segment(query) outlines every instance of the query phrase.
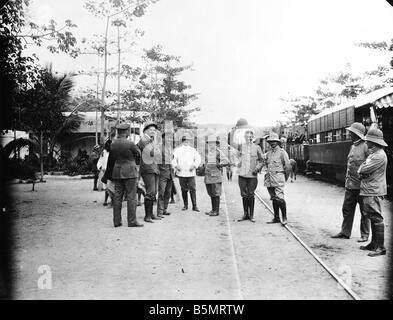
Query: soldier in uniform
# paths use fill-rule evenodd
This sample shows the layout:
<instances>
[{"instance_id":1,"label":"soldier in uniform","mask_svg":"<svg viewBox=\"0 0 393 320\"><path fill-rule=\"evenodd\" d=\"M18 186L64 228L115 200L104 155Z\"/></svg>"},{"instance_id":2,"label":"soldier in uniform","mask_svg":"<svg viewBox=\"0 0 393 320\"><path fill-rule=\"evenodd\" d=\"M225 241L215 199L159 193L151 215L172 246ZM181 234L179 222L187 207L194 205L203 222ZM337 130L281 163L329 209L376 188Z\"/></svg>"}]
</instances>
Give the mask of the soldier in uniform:
<instances>
[{"instance_id":1,"label":"soldier in uniform","mask_svg":"<svg viewBox=\"0 0 393 320\"><path fill-rule=\"evenodd\" d=\"M242 218L237 221L249 220L255 223L254 215L255 195L254 195L258 182L257 176L261 169L263 164L263 154L260 146L253 143L254 134L252 130L248 129L244 132L245 143L241 144L240 159L238 166L240 167L238 180L243 204L243 209L244 213Z\"/></svg>"},{"instance_id":2,"label":"soldier in uniform","mask_svg":"<svg viewBox=\"0 0 393 320\"><path fill-rule=\"evenodd\" d=\"M192 210L198 212L200 211L197 206L196 197L196 180L195 182L196 170L201 162L201 158L197 150L189 145L190 136L186 135L182 137L182 144L174 150L174 157L172 161L172 166L176 169L176 173L179 178L184 206L181 210L188 210L188 192L189 190L192 203Z\"/></svg>"},{"instance_id":3,"label":"soldier in uniform","mask_svg":"<svg viewBox=\"0 0 393 320\"><path fill-rule=\"evenodd\" d=\"M287 216L286 203L284 197L284 190L285 182L288 178L291 168L287 152L279 146L280 140L276 133L271 133L267 139L267 141L271 148L265 155L264 161L267 168L264 180L264 184L267 188L273 204L274 214L273 220L267 223L276 223L280 222L279 212L281 209L282 216L282 220L281 222L284 226L287 222Z\"/></svg>"},{"instance_id":4,"label":"soldier in uniform","mask_svg":"<svg viewBox=\"0 0 393 320\"><path fill-rule=\"evenodd\" d=\"M209 137L206 142L208 145L207 159L205 167L205 174L204 181L206 185L207 192L211 199L212 210L204 214L211 216L219 216L220 197L222 192L222 177L221 168L230 165L229 161L222 151L218 149L219 141L213 137Z\"/></svg>"},{"instance_id":5,"label":"soldier in uniform","mask_svg":"<svg viewBox=\"0 0 393 320\"><path fill-rule=\"evenodd\" d=\"M158 147L157 143L155 141L155 136L157 128L156 124L152 122L148 122L144 127L143 131L144 135L143 135L138 143L138 146L142 154L141 160L140 173L143 180L145 186L146 192L144 199L145 215L144 221L151 223L153 223L153 220L160 220L161 218L154 215L153 210L153 205L156 198L158 186L159 176L160 170L159 172L158 164L155 158L161 154Z\"/></svg>"},{"instance_id":6,"label":"soldier in uniform","mask_svg":"<svg viewBox=\"0 0 393 320\"><path fill-rule=\"evenodd\" d=\"M136 195L137 187L138 171L137 164L140 160L140 152L136 145L131 141L127 139L129 129L129 125L124 123L116 126L118 137L112 142L108 160L107 169L102 180L105 184L109 178L114 184L113 213L113 218L114 226L117 227L122 226L121 217L122 202L124 198L127 202L127 219L129 227L141 227L144 225L137 222L136 215L137 200Z\"/></svg>"},{"instance_id":7,"label":"soldier in uniform","mask_svg":"<svg viewBox=\"0 0 393 320\"><path fill-rule=\"evenodd\" d=\"M360 205L359 192L360 194L360 179L357 171L360 165L364 162L368 154L366 143L361 139L364 139L365 129L364 125L361 123L355 122L347 129L350 133L353 144L352 145L347 158L347 168L345 184L345 190L344 201L342 207L343 220L341 230L338 234L332 236L332 238L349 239L351 235L354 217L357 203L359 203L361 215L360 228L361 239L357 242L364 242L368 240L370 229L370 222Z\"/></svg>"},{"instance_id":8,"label":"soldier in uniform","mask_svg":"<svg viewBox=\"0 0 393 320\"><path fill-rule=\"evenodd\" d=\"M361 246L360 249L373 251L367 255L372 257L386 254L386 250L384 246L384 225L381 207L381 203L384 197L387 193L386 172L387 166L387 157L383 147L388 146L384 140L382 131L376 128L371 128L364 138L367 144L369 154L365 162L360 165L358 172L361 180L360 185L360 204L363 211L371 221L372 238L370 243L365 246Z\"/></svg>"},{"instance_id":9,"label":"soldier in uniform","mask_svg":"<svg viewBox=\"0 0 393 320\"><path fill-rule=\"evenodd\" d=\"M158 165L159 171L158 197L157 210L157 216L162 218L164 214L165 215L171 215L167 210L172 191L173 186L174 182L173 180L174 176L174 171L171 164L173 156L173 136L171 136L169 132L162 134L162 162Z\"/></svg>"}]
</instances>

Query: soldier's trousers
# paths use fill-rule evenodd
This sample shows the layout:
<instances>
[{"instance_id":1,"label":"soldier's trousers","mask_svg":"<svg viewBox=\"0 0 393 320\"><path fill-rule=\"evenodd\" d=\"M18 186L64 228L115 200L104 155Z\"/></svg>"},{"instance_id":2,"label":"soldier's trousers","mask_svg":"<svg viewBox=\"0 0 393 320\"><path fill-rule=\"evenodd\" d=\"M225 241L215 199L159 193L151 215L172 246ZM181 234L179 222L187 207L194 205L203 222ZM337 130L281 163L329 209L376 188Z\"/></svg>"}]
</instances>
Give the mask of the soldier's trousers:
<instances>
[{"instance_id":1,"label":"soldier's trousers","mask_svg":"<svg viewBox=\"0 0 393 320\"><path fill-rule=\"evenodd\" d=\"M384 198L380 196L359 196L360 200L360 205L364 213L368 218L371 222L373 224L383 223L383 218L381 208L381 202Z\"/></svg>"},{"instance_id":2,"label":"soldier's trousers","mask_svg":"<svg viewBox=\"0 0 393 320\"><path fill-rule=\"evenodd\" d=\"M146 192L145 199L153 201L157 200L156 199L157 191L158 189L159 175L154 173L144 173L141 175L145 186Z\"/></svg>"},{"instance_id":3,"label":"soldier's trousers","mask_svg":"<svg viewBox=\"0 0 393 320\"><path fill-rule=\"evenodd\" d=\"M186 191L195 192L196 190L196 184L195 177L193 176L191 177L179 177L179 181L182 191L188 192Z\"/></svg>"},{"instance_id":4,"label":"soldier's trousers","mask_svg":"<svg viewBox=\"0 0 393 320\"><path fill-rule=\"evenodd\" d=\"M242 199L243 198L249 198L254 197L254 193L256 189L258 184L258 180L255 176L255 178L244 178L246 177L239 176L238 178L238 182L240 189Z\"/></svg>"},{"instance_id":5,"label":"soldier's trousers","mask_svg":"<svg viewBox=\"0 0 393 320\"><path fill-rule=\"evenodd\" d=\"M360 213L361 211L360 231L361 237L368 238L370 231L370 221L365 212L364 211L364 207L361 203L359 194L361 190L355 189L345 189L344 201L342 207L343 221L342 226L341 233L349 237L351 236L352 229L355 212L357 203L359 203Z\"/></svg>"},{"instance_id":6,"label":"soldier's trousers","mask_svg":"<svg viewBox=\"0 0 393 320\"><path fill-rule=\"evenodd\" d=\"M161 177L162 176L159 177L158 194L157 213L160 214L164 213L167 210L169 202L171 195L173 183L173 179L169 178Z\"/></svg>"},{"instance_id":7,"label":"soldier's trousers","mask_svg":"<svg viewBox=\"0 0 393 320\"><path fill-rule=\"evenodd\" d=\"M136 223L137 191L137 178L132 178L130 179L115 179L111 181L113 181L115 190L114 189L113 206L113 221L115 226L118 226L121 222L121 217L122 203L123 199L127 201L127 221L129 226Z\"/></svg>"},{"instance_id":8,"label":"soldier's trousers","mask_svg":"<svg viewBox=\"0 0 393 320\"><path fill-rule=\"evenodd\" d=\"M222 183L209 183L211 184L206 184L206 188L209 196L212 197L217 197L221 196L222 192Z\"/></svg>"},{"instance_id":9,"label":"soldier's trousers","mask_svg":"<svg viewBox=\"0 0 393 320\"><path fill-rule=\"evenodd\" d=\"M276 187L267 187L268 192L272 201L278 201L285 200L284 195L284 187L280 187L278 186Z\"/></svg>"}]
</instances>

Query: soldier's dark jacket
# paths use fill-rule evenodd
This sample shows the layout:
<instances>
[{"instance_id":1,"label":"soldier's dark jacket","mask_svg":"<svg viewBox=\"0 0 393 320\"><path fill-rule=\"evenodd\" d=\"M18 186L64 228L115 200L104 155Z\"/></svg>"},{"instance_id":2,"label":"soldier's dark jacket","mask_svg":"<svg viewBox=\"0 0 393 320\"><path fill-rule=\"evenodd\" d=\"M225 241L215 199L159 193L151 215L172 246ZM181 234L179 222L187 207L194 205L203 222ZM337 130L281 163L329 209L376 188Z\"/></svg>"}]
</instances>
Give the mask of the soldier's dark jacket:
<instances>
[{"instance_id":1,"label":"soldier's dark jacket","mask_svg":"<svg viewBox=\"0 0 393 320\"><path fill-rule=\"evenodd\" d=\"M103 182L108 179L110 180L115 179L125 179L134 178L138 177L138 171L137 164L140 160L140 151L136 145L131 141L126 138L118 138L113 141L111 145L111 149L109 154L107 168L104 175Z\"/></svg>"}]
</instances>

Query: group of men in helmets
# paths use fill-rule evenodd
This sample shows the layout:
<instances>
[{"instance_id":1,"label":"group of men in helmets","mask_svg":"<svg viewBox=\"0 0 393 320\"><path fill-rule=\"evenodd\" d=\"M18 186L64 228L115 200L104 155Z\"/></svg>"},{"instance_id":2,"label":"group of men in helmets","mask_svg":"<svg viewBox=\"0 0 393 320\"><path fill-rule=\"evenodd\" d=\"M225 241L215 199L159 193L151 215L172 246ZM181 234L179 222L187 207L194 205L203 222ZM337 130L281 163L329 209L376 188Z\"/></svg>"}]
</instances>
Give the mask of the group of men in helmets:
<instances>
[{"instance_id":1,"label":"group of men in helmets","mask_svg":"<svg viewBox=\"0 0 393 320\"><path fill-rule=\"evenodd\" d=\"M382 131L377 128L370 128L367 132L365 127L362 123L356 122L346 129L349 131L353 143L347 158L347 168L345 186L345 192L342 210L343 220L341 230L338 234L332 236L332 238L339 239L350 239L355 211L358 203L361 214L360 229L361 238L357 242L367 242L371 231L371 241L366 245L359 246L361 250L366 250L371 251L368 255L372 257L386 254L386 249L384 245L384 225L381 207L381 203L387 192L386 172L387 166L387 156L383 148L387 146L384 140Z\"/></svg>"},{"instance_id":2,"label":"group of men in helmets","mask_svg":"<svg viewBox=\"0 0 393 320\"><path fill-rule=\"evenodd\" d=\"M144 221L150 223L170 214L167 210L176 171L180 183L184 205L182 210L188 210L188 193L190 193L193 211L199 212L196 201L196 170L201 163L201 158L197 150L190 145L191 138L186 134L182 137L180 146L173 150L173 136L168 140L165 131L162 135L162 144L156 143L157 124L148 122L143 128L143 135L137 145L127 139L129 128L128 124L120 124L116 126L118 136L112 143L106 171L103 180L112 180L115 186L113 202L113 220L115 228L121 225L121 215L122 201L127 200L127 219L129 227L139 227L144 226L136 220L137 199L136 194L138 179L143 179L146 190L144 203L145 211ZM207 147L204 182L211 201L211 210L205 213L210 216L219 216L220 200L222 192L222 167L230 168L236 163L239 175L238 180L243 207L243 215L238 221L249 220L254 223L255 190L258 184L258 174L265 166L264 184L270 196L274 213L273 220L267 223L287 223L287 209L284 193L284 187L292 168L287 152L282 148L279 136L273 132L266 139L271 148L264 154L259 144L254 143L254 131L246 126L242 143L238 145L238 150L230 156L223 152L216 137L209 137L206 141ZM359 204L361 215L360 231L362 236L359 242L367 242L371 231L372 235L370 243L359 248L371 251L368 256L386 255L384 244L384 225L380 202L387 193L386 175L387 157L383 149L387 145L383 138L383 132L375 127L367 131L363 124L355 122L347 129L350 133L353 144L348 155L344 200L342 208L343 220L341 231L332 237L338 239L350 239L356 205ZM153 204L157 199L157 215L153 211Z\"/></svg>"}]
</instances>

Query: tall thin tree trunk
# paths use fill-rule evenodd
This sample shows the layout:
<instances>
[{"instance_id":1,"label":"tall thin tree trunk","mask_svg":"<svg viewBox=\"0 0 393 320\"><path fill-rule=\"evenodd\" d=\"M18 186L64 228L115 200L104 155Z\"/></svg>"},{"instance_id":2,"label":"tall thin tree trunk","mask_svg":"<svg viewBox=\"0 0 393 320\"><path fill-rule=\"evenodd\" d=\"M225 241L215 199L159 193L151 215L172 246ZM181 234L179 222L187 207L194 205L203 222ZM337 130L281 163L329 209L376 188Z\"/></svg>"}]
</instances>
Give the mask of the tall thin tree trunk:
<instances>
[{"instance_id":1,"label":"tall thin tree trunk","mask_svg":"<svg viewBox=\"0 0 393 320\"><path fill-rule=\"evenodd\" d=\"M119 26L117 27L118 35L118 80L118 90L117 94L118 98L117 105L118 109L117 114L117 121L119 124L120 118L120 66L121 62L120 51L120 39Z\"/></svg>"},{"instance_id":2,"label":"tall thin tree trunk","mask_svg":"<svg viewBox=\"0 0 393 320\"><path fill-rule=\"evenodd\" d=\"M43 182L44 180L44 175L43 158L43 134L42 129L41 127L40 133L40 162L41 176L40 181ZM42 120L41 122L41 126L42 126Z\"/></svg>"},{"instance_id":3,"label":"tall thin tree trunk","mask_svg":"<svg viewBox=\"0 0 393 320\"><path fill-rule=\"evenodd\" d=\"M105 103L106 89L107 67L107 46L108 32L110 16L108 16L107 19L104 47L104 74L102 90L101 99L102 103L101 116L101 121L100 142L103 143L104 141L104 129L105 111L104 107Z\"/></svg>"}]
</instances>

